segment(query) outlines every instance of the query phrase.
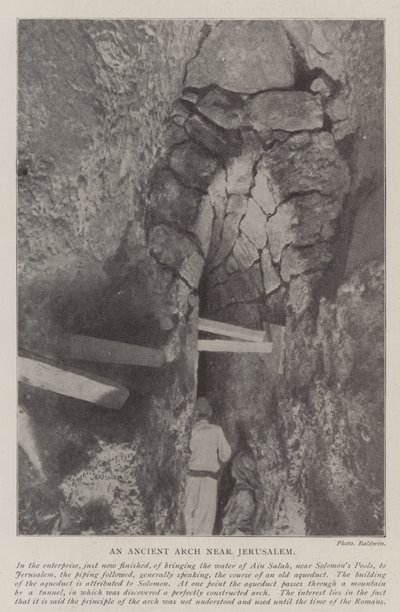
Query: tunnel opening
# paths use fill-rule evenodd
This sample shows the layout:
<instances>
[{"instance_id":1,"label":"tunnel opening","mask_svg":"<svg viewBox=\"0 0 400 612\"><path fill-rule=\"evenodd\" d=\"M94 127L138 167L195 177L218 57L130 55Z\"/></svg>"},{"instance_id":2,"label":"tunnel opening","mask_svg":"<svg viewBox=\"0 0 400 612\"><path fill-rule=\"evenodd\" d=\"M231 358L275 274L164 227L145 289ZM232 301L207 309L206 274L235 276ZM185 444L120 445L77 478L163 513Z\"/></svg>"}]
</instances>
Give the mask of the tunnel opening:
<instances>
[{"instance_id":1,"label":"tunnel opening","mask_svg":"<svg viewBox=\"0 0 400 612\"><path fill-rule=\"evenodd\" d=\"M226 508L234 490L236 482L232 474L232 461L236 455L244 451L251 454L256 460L260 458L259 450L261 438L275 437L277 424L277 386L281 379L282 335L285 313L280 308L278 317L276 308L270 312L262 299L252 303L233 306L226 311L219 310L209 293L209 284L208 267L205 268L198 287L199 307L199 317L258 331L263 330L269 341L275 341L273 352L267 355L247 353L212 352L198 351L197 388L197 397L207 397L213 408L213 422L221 426L232 450L232 455L229 461L221 467L218 483L217 509L213 535L221 534ZM199 331L200 338L227 340L226 336ZM265 505L265 501L257 491L257 513L262 512ZM279 328L279 334L272 334L269 322L271 318L280 324L274 326L275 331ZM254 389L254 379L261 382L260 389ZM257 534L256 516L253 523Z\"/></svg>"}]
</instances>

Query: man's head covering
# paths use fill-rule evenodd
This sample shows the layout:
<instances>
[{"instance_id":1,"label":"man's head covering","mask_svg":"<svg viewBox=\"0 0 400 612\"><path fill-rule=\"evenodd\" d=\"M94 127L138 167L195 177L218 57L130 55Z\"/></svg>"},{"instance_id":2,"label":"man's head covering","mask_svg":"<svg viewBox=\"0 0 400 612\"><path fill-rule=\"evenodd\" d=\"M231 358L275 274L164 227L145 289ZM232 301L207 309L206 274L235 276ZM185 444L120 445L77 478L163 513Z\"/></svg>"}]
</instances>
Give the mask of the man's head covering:
<instances>
[{"instance_id":1,"label":"man's head covering","mask_svg":"<svg viewBox=\"0 0 400 612\"><path fill-rule=\"evenodd\" d=\"M231 471L233 476L237 482L237 484L256 490L260 485L259 475L257 469L257 463L251 451L241 451L233 458Z\"/></svg>"},{"instance_id":2,"label":"man's head covering","mask_svg":"<svg viewBox=\"0 0 400 612\"><path fill-rule=\"evenodd\" d=\"M212 416L213 412L212 408L208 400L204 397L201 397L197 399L195 409L196 407L196 413L198 418L209 418Z\"/></svg>"}]
</instances>

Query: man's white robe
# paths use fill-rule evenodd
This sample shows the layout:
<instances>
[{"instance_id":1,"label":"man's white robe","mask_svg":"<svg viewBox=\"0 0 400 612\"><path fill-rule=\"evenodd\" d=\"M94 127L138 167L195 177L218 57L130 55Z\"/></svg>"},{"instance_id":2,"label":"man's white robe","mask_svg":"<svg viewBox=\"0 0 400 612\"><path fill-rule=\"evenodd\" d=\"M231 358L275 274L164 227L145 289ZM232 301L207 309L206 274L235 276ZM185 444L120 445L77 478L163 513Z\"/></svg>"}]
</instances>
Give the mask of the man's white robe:
<instances>
[{"instance_id":1,"label":"man's white robe","mask_svg":"<svg viewBox=\"0 0 400 612\"><path fill-rule=\"evenodd\" d=\"M193 476L189 474L187 478L184 517L187 535L212 535L216 515L217 493L217 479L210 476ZM211 424L205 419L197 422L193 427L190 444L191 456L189 462L189 470L195 472L210 472L216 474L220 467L220 463L228 461L231 455L231 449L221 428L217 425Z\"/></svg>"}]
</instances>

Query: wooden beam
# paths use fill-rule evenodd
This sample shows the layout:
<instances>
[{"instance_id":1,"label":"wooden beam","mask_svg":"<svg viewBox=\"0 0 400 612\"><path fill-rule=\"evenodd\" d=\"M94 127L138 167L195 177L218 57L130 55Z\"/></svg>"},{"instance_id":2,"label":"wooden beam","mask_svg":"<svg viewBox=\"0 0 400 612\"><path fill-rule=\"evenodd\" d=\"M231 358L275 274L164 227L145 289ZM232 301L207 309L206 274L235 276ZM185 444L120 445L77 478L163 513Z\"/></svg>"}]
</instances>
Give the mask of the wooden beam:
<instances>
[{"instance_id":1,"label":"wooden beam","mask_svg":"<svg viewBox=\"0 0 400 612\"><path fill-rule=\"evenodd\" d=\"M28 358L18 357L18 376L20 381L26 384L63 395L92 403L105 408L118 409L122 407L129 395L129 390L123 386L101 377L93 376L77 370L67 370L39 361Z\"/></svg>"},{"instance_id":2,"label":"wooden beam","mask_svg":"<svg viewBox=\"0 0 400 612\"><path fill-rule=\"evenodd\" d=\"M198 328L201 331L210 332L208 333L216 334L253 342L264 342L268 339L265 330L255 330L221 322L200 318Z\"/></svg>"},{"instance_id":3,"label":"wooden beam","mask_svg":"<svg viewBox=\"0 0 400 612\"><path fill-rule=\"evenodd\" d=\"M198 351L223 352L248 353L271 353L273 345L271 342L245 342L229 340L198 340Z\"/></svg>"},{"instance_id":4,"label":"wooden beam","mask_svg":"<svg viewBox=\"0 0 400 612\"><path fill-rule=\"evenodd\" d=\"M154 348L140 346L133 344L97 338L90 336L71 334L64 334L57 342L56 348L58 356L62 359L64 358L125 365L130 365L154 367L161 367L165 362L165 357L162 350Z\"/></svg>"}]
</instances>

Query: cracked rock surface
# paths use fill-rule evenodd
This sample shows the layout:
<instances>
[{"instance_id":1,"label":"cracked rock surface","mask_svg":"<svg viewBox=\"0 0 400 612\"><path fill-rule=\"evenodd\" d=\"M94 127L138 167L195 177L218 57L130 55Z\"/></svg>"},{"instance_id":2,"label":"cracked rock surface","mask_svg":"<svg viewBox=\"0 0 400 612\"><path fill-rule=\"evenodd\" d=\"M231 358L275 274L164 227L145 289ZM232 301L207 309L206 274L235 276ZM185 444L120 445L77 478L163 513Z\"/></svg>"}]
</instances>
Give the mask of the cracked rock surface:
<instances>
[{"instance_id":1,"label":"cracked rock surface","mask_svg":"<svg viewBox=\"0 0 400 612\"><path fill-rule=\"evenodd\" d=\"M271 92L260 93L246 103L244 111L244 119L243 124L251 126L257 131L263 133L267 133L272 130L283 130L289 132L295 132L305 130L321 129L323 124L323 116L321 103L319 97L313 95L307 92L299 91L282 92L280 91L269 91Z\"/></svg>"},{"instance_id":2,"label":"cracked rock surface","mask_svg":"<svg viewBox=\"0 0 400 612\"><path fill-rule=\"evenodd\" d=\"M185 84L187 87L202 88L214 83L222 88L232 92L254 93L261 90L281 88L290 88L294 81L294 61L286 32L280 24L263 21L241 22L229 22L225 21L218 24L205 39L198 54L188 65ZM236 49L242 49L239 54Z\"/></svg>"}]
</instances>

